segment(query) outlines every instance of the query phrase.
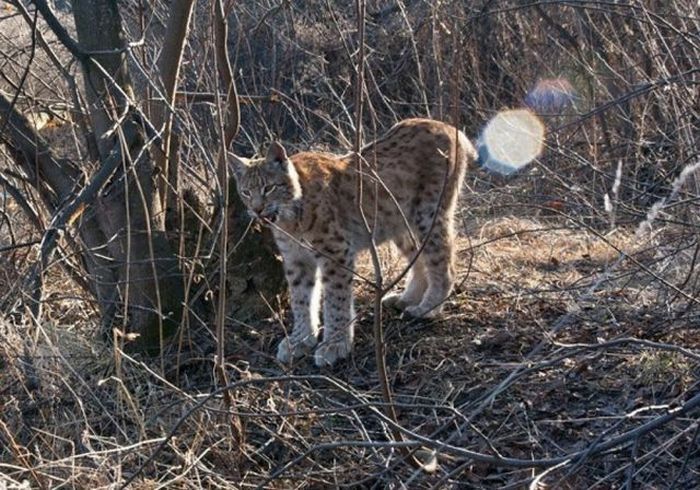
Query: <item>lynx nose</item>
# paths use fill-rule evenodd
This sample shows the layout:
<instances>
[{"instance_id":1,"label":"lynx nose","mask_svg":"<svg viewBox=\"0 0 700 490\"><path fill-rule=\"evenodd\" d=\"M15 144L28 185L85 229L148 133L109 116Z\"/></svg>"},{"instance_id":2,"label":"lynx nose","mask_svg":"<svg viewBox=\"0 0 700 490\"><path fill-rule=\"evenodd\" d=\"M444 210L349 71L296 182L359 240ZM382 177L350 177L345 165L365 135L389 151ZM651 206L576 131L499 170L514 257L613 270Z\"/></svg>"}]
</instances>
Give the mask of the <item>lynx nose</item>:
<instances>
[{"instance_id":1,"label":"lynx nose","mask_svg":"<svg viewBox=\"0 0 700 490\"><path fill-rule=\"evenodd\" d=\"M260 215L264 209L264 202L260 199L253 199L250 203L250 208L254 213L256 215Z\"/></svg>"}]
</instances>

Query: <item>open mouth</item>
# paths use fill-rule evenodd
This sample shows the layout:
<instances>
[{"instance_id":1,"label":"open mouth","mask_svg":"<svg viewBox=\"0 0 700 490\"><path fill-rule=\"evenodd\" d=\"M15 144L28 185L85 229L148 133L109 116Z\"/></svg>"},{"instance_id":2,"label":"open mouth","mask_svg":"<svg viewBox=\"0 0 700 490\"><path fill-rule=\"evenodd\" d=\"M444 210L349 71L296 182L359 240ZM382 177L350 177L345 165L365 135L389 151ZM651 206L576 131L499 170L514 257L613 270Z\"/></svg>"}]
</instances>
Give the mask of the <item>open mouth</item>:
<instances>
[{"instance_id":1,"label":"open mouth","mask_svg":"<svg viewBox=\"0 0 700 490\"><path fill-rule=\"evenodd\" d=\"M276 213L272 212L268 213L262 213L259 215L259 219L264 222L276 223L277 217Z\"/></svg>"}]
</instances>

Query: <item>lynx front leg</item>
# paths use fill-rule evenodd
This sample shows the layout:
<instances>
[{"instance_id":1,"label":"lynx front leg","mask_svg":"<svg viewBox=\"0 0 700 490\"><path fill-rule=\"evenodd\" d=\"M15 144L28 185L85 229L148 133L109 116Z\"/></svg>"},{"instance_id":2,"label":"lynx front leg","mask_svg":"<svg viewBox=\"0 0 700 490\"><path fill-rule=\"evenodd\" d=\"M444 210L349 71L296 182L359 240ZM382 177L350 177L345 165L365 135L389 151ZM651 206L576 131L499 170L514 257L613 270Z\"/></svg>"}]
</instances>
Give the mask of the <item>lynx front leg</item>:
<instances>
[{"instance_id":1,"label":"lynx front leg","mask_svg":"<svg viewBox=\"0 0 700 490\"><path fill-rule=\"evenodd\" d=\"M290 292L290 296L294 325L291 333L280 342L277 353L277 359L281 362L286 363L310 351L317 343L319 328L320 294L321 290L317 264L312 253L294 244L280 244L278 240L278 245L283 255L285 272Z\"/></svg>"},{"instance_id":2,"label":"lynx front leg","mask_svg":"<svg viewBox=\"0 0 700 490\"><path fill-rule=\"evenodd\" d=\"M324 331L323 340L316 349L315 358L316 365L320 367L331 366L338 360L347 357L351 351L354 337L354 321L355 315L353 303L352 280L354 261L354 256L350 250L344 250L336 255L336 259L324 258L321 263L321 272L324 289L324 302L323 306L324 320Z\"/></svg>"}]
</instances>

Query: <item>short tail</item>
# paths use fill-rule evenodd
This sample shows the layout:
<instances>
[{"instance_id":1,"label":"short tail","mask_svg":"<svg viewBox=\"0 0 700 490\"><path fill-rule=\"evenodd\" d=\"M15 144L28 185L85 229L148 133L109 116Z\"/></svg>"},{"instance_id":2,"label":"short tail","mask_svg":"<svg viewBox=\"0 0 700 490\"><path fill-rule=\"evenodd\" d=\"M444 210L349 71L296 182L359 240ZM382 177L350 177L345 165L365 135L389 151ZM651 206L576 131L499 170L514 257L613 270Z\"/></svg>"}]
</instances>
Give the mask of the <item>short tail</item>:
<instances>
[{"instance_id":1,"label":"short tail","mask_svg":"<svg viewBox=\"0 0 700 490\"><path fill-rule=\"evenodd\" d=\"M484 167L484 163L486 158L486 154L481 151L480 152L478 146L476 149L474 145L464 133L463 131L459 131L459 145L462 150L464 158L466 159L468 165L473 163L480 168Z\"/></svg>"},{"instance_id":2,"label":"short tail","mask_svg":"<svg viewBox=\"0 0 700 490\"><path fill-rule=\"evenodd\" d=\"M486 147L481 141L477 141L475 152L476 156L474 161L477 166L481 169L487 169L487 165L489 158L489 153Z\"/></svg>"}]
</instances>

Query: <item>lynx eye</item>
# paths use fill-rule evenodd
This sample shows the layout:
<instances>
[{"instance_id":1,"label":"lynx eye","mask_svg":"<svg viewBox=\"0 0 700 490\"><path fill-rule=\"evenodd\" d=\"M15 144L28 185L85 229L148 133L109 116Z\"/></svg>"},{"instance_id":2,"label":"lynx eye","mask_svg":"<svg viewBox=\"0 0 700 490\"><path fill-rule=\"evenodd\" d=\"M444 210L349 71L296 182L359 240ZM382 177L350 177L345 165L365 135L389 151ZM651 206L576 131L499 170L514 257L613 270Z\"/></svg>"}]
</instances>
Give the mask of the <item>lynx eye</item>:
<instances>
[{"instance_id":1,"label":"lynx eye","mask_svg":"<svg viewBox=\"0 0 700 490\"><path fill-rule=\"evenodd\" d=\"M271 184L263 187L263 195L268 195L274 191L278 186L275 184Z\"/></svg>"},{"instance_id":2,"label":"lynx eye","mask_svg":"<svg viewBox=\"0 0 700 490\"><path fill-rule=\"evenodd\" d=\"M250 191L246 190L241 190L240 193L241 196L247 199L248 199L252 196L251 195Z\"/></svg>"}]
</instances>

